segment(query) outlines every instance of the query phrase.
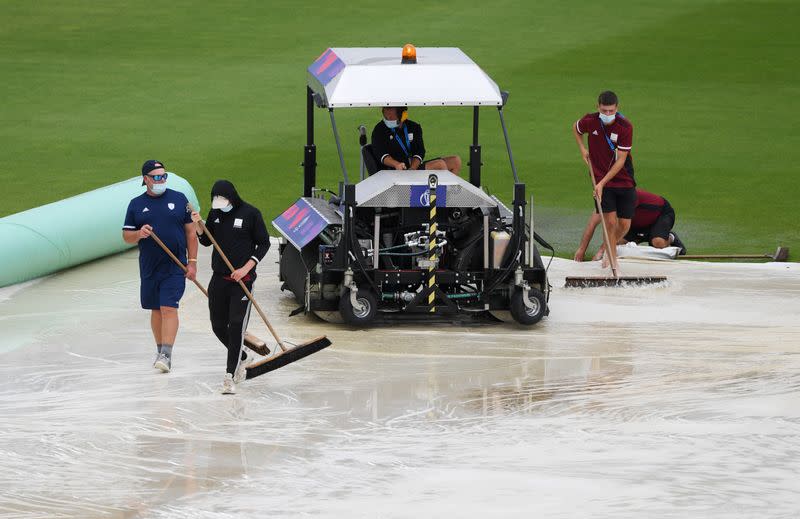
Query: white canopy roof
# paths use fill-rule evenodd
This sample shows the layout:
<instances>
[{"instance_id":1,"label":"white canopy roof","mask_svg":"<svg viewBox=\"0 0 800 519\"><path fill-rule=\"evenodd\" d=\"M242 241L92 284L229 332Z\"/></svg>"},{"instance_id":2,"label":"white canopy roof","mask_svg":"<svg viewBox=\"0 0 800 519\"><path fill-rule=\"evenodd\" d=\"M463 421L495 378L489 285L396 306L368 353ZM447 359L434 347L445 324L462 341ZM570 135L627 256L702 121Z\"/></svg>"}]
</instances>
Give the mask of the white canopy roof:
<instances>
[{"instance_id":1,"label":"white canopy roof","mask_svg":"<svg viewBox=\"0 0 800 519\"><path fill-rule=\"evenodd\" d=\"M308 86L322 97L324 105L330 108L384 106L474 106L478 105L501 106L502 102L499 87L486 73L458 48L417 48L417 64L401 64L402 48L330 48L317 59L308 69Z\"/></svg>"}]
</instances>

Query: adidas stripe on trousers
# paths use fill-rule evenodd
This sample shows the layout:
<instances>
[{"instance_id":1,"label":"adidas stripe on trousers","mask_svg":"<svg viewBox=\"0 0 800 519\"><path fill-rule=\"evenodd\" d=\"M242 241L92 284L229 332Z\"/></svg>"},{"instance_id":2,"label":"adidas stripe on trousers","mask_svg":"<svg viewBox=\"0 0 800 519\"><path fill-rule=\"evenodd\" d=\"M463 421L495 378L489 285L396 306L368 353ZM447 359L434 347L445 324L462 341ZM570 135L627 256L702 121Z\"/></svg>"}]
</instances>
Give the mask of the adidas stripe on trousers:
<instances>
[{"instance_id":1,"label":"adidas stripe on trousers","mask_svg":"<svg viewBox=\"0 0 800 519\"><path fill-rule=\"evenodd\" d=\"M208 287L208 301L212 329L217 338L228 348L226 373L234 374L243 357L243 340L250 314L251 303L238 283L226 280L222 275L214 273ZM253 280L244 283L248 290L253 291Z\"/></svg>"}]
</instances>

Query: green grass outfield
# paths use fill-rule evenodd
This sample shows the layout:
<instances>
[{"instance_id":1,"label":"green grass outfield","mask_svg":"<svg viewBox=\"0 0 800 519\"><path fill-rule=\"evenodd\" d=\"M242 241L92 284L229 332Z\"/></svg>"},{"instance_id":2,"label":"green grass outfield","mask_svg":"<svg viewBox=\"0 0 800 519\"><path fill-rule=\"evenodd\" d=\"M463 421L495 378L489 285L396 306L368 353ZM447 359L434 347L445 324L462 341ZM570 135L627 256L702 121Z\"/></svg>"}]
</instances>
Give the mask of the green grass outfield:
<instances>
[{"instance_id":1,"label":"green grass outfield","mask_svg":"<svg viewBox=\"0 0 800 519\"><path fill-rule=\"evenodd\" d=\"M305 69L328 46L454 46L462 48L511 95L506 114L519 173L537 202L538 230L557 244L559 255L571 256L591 205L587 176L570 132L575 119L593 109L598 92L613 88L621 97L621 109L635 124L633 152L639 186L666 196L677 210L677 228L692 252L767 252L781 243L800 255L798 116L800 112L800 38L797 34L800 1L653 0L606 2L514 1L360 2L239 1L235 2L94 2L0 1L0 217L137 175L143 159L156 158L192 182L203 202L214 180L228 177L270 220L301 194L305 112ZM424 124L430 154L459 153L466 161L471 132L471 109L411 109L411 116ZM481 136L486 187L508 200L511 194L511 177L496 113L483 110ZM341 175L325 111L317 112L318 185L334 188ZM356 126L362 122L371 127L379 117L376 109L337 112L352 179L358 170Z\"/></svg>"}]
</instances>

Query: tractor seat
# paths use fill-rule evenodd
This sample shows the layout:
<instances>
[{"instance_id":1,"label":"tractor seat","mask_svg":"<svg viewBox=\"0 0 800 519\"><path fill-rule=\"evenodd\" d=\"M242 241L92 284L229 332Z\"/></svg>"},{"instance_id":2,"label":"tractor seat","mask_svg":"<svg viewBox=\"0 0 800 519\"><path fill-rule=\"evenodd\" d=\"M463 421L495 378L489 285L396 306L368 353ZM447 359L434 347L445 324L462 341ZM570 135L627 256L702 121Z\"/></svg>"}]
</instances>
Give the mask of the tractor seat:
<instances>
[{"instance_id":1,"label":"tractor seat","mask_svg":"<svg viewBox=\"0 0 800 519\"><path fill-rule=\"evenodd\" d=\"M366 144L361 147L361 152L364 163L368 176L370 176L380 170L379 163L373 152L373 148L371 144Z\"/></svg>"}]
</instances>

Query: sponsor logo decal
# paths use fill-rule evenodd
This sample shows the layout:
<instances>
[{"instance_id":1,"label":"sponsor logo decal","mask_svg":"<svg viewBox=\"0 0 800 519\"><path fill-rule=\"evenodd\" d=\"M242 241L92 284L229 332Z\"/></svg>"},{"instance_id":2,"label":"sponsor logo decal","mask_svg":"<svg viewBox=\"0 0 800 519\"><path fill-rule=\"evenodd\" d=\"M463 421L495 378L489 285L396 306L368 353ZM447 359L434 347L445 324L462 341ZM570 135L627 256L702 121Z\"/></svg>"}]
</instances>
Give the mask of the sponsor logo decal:
<instances>
[{"instance_id":1,"label":"sponsor logo decal","mask_svg":"<svg viewBox=\"0 0 800 519\"><path fill-rule=\"evenodd\" d=\"M428 187L423 185L412 185L411 190L409 203L411 207L429 207L430 201ZM439 207L446 207L446 186L441 185L437 187L436 194L437 198L436 205Z\"/></svg>"},{"instance_id":2,"label":"sponsor logo decal","mask_svg":"<svg viewBox=\"0 0 800 519\"><path fill-rule=\"evenodd\" d=\"M145 212L149 212L149 208L145 207L142 212L144 213Z\"/></svg>"}]
</instances>

